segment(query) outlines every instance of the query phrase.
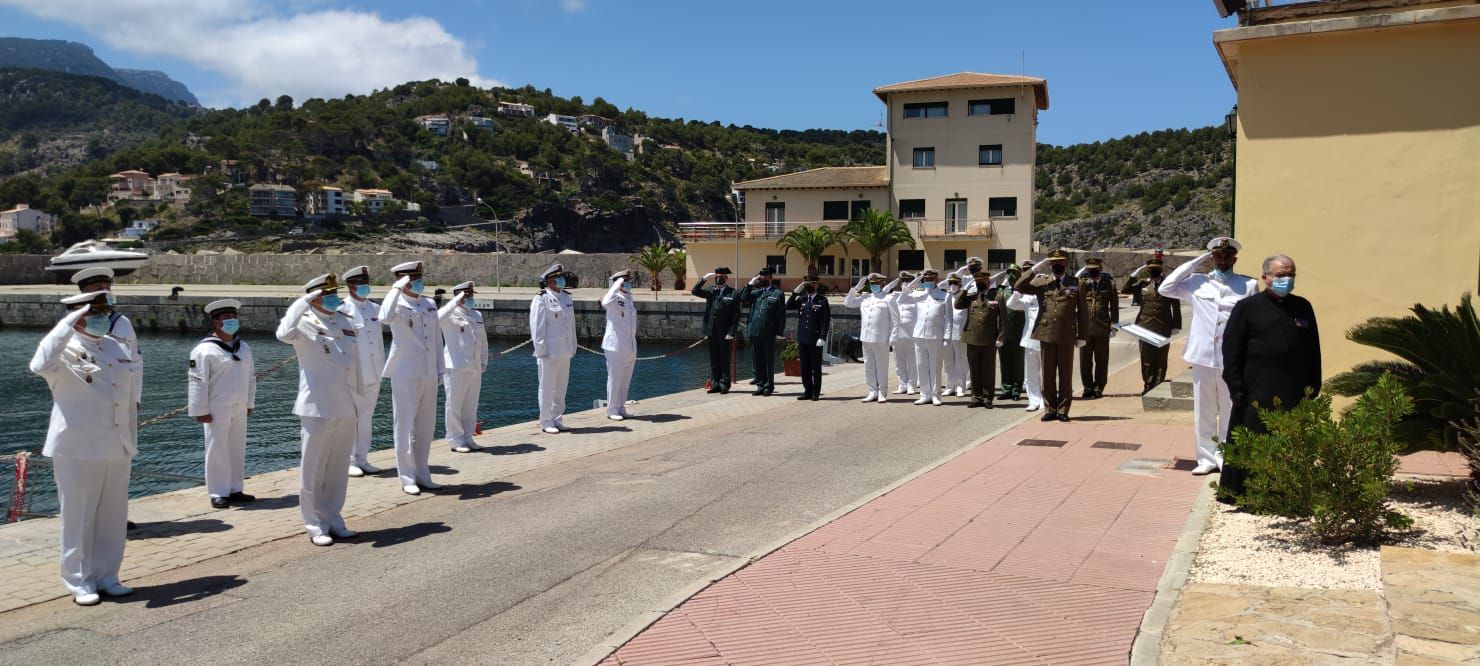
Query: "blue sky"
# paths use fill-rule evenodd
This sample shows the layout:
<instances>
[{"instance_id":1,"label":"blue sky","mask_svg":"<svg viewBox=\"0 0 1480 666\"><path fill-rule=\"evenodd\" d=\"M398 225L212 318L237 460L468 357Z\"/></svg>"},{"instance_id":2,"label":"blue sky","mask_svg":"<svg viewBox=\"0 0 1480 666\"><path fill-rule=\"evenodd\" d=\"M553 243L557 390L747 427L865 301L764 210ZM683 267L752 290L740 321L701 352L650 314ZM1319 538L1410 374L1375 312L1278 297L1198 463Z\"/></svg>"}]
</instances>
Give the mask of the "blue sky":
<instances>
[{"instance_id":1,"label":"blue sky","mask_svg":"<svg viewBox=\"0 0 1480 666\"><path fill-rule=\"evenodd\" d=\"M1233 19L1218 19L1210 3L1193 0L1149 0L1137 4L1058 0L1024 2L937 0L919 2L771 0L731 3L708 0L456 0L432 3L302 0L0 0L0 35L68 39L88 44L114 66L159 69L184 82L209 106L240 105L285 93L300 99L364 92L411 79L469 77L484 83L529 84L590 100L597 96L656 115L777 128L869 129L877 123L883 106L869 92L878 85L962 71L1036 75L1048 79L1052 107L1040 117L1039 140L1059 144L1108 139L1147 130L1217 124L1234 102L1234 92L1210 42L1212 30L1233 26Z\"/></svg>"}]
</instances>

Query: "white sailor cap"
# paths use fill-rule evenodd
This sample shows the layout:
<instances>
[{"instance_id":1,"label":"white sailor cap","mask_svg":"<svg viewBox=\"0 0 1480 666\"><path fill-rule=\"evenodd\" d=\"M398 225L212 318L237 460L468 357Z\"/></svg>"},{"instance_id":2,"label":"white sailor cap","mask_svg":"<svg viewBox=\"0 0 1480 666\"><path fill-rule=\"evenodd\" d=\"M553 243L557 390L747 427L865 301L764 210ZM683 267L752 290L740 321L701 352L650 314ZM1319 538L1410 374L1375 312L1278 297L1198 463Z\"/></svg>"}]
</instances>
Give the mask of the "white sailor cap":
<instances>
[{"instance_id":1,"label":"white sailor cap","mask_svg":"<svg viewBox=\"0 0 1480 666\"><path fill-rule=\"evenodd\" d=\"M547 280L550 276L559 274L564 272L563 264L555 262L546 269L540 276L541 281Z\"/></svg>"},{"instance_id":2,"label":"white sailor cap","mask_svg":"<svg viewBox=\"0 0 1480 666\"><path fill-rule=\"evenodd\" d=\"M465 281L453 287L451 292L455 293L472 289L475 287L474 281Z\"/></svg>"},{"instance_id":3,"label":"white sailor cap","mask_svg":"<svg viewBox=\"0 0 1480 666\"><path fill-rule=\"evenodd\" d=\"M99 290L101 291L79 293L67 296L60 299L61 304L74 305L92 303L99 301L106 302L108 290Z\"/></svg>"},{"instance_id":4,"label":"white sailor cap","mask_svg":"<svg viewBox=\"0 0 1480 666\"><path fill-rule=\"evenodd\" d=\"M417 260L402 263L395 266L391 269L393 274L412 273L420 273L424 271L423 261Z\"/></svg>"},{"instance_id":5,"label":"white sailor cap","mask_svg":"<svg viewBox=\"0 0 1480 666\"><path fill-rule=\"evenodd\" d=\"M105 267L94 267L79 271L71 277L71 281L79 287L83 287L91 283L101 280L112 281L115 276L114 272L111 268Z\"/></svg>"},{"instance_id":6,"label":"white sailor cap","mask_svg":"<svg viewBox=\"0 0 1480 666\"><path fill-rule=\"evenodd\" d=\"M609 282L613 282L620 279L632 279L634 273L629 269L616 272L609 276Z\"/></svg>"},{"instance_id":7,"label":"white sailor cap","mask_svg":"<svg viewBox=\"0 0 1480 666\"><path fill-rule=\"evenodd\" d=\"M1206 248L1211 251L1222 251L1231 250L1236 253L1240 251L1242 246L1240 242L1230 237L1218 237L1209 241Z\"/></svg>"},{"instance_id":8,"label":"white sailor cap","mask_svg":"<svg viewBox=\"0 0 1480 666\"><path fill-rule=\"evenodd\" d=\"M304 286L304 292L309 293L315 290L331 291L338 289L338 282L336 278L333 274L325 274L308 281Z\"/></svg>"},{"instance_id":9,"label":"white sailor cap","mask_svg":"<svg viewBox=\"0 0 1480 666\"><path fill-rule=\"evenodd\" d=\"M368 281L370 280L370 274L368 266L361 265L350 269L344 272L339 276L341 282L346 283L351 279L356 278L362 278Z\"/></svg>"},{"instance_id":10,"label":"white sailor cap","mask_svg":"<svg viewBox=\"0 0 1480 666\"><path fill-rule=\"evenodd\" d=\"M208 303L204 308L205 313L209 316L213 316L218 312L224 310L238 311L241 307L241 301L234 299L222 299Z\"/></svg>"},{"instance_id":11,"label":"white sailor cap","mask_svg":"<svg viewBox=\"0 0 1480 666\"><path fill-rule=\"evenodd\" d=\"M976 264L980 265L984 264L982 258L975 256L967 258L966 263L967 265Z\"/></svg>"}]
</instances>

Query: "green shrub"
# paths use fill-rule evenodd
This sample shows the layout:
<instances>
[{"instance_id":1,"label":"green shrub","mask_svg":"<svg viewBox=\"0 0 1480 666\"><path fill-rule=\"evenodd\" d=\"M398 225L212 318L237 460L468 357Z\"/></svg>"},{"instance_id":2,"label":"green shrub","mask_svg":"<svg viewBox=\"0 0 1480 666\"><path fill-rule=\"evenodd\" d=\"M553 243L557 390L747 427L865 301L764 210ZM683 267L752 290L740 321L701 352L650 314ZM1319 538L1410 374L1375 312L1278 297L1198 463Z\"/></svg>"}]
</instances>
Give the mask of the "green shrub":
<instances>
[{"instance_id":1,"label":"green shrub","mask_svg":"<svg viewBox=\"0 0 1480 666\"><path fill-rule=\"evenodd\" d=\"M780 357L782 361L799 360L799 347L797 342L789 342L781 349Z\"/></svg>"},{"instance_id":2,"label":"green shrub","mask_svg":"<svg viewBox=\"0 0 1480 666\"><path fill-rule=\"evenodd\" d=\"M1307 519L1311 532L1326 543L1370 543L1381 539L1387 529L1407 527L1413 521L1387 507L1389 489L1402 447L1394 426L1414 409L1397 379L1383 374L1339 421L1332 417L1330 396L1311 397L1290 410L1260 409L1259 414L1269 433L1257 434L1242 426L1235 429L1226 452L1228 462L1250 471L1245 492L1237 499L1240 506L1256 513Z\"/></svg>"}]
</instances>

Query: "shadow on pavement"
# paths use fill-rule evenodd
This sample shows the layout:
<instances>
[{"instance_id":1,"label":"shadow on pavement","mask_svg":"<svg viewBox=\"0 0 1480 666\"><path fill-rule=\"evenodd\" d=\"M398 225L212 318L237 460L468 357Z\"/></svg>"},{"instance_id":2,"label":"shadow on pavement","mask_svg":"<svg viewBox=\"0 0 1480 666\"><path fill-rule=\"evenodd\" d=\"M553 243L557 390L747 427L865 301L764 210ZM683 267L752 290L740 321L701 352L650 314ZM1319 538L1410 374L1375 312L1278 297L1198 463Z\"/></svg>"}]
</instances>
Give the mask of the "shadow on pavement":
<instances>
[{"instance_id":1,"label":"shadow on pavement","mask_svg":"<svg viewBox=\"0 0 1480 666\"><path fill-rule=\"evenodd\" d=\"M424 522L415 524L380 530L362 532L354 539L354 543L365 543L374 548L383 548L403 544L430 535L450 532L452 528L441 522Z\"/></svg>"},{"instance_id":2,"label":"shadow on pavement","mask_svg":"<svg viewBox=\"0 0 1480 666\"><path fill-rule=\"evenodd\" d=\"M1096 415L1073 417L1074 421L1084 422L1107 421L1132 420L1130 417L1097 415Z\"/></svg>"},{"instance_id":3,"label":"shadow on pavement","mask_svg":"<svg viewBox=\"0 0 1480 666\"><path fill-rule=\"evenodd\" d=\"M233 507L239 510L249 511L260 510L270 510L294 507L299 505L297 493L278 497L264 498L260 498L253 502L248 503L234 504Z\"/></svg>"},{"instance_id":4,"label":"shadow on pavement","mask_svg":"<svg viewBox=\"0 0 1480 666\"><path fill-rule=\"evenodd\" d=\"M130 604L143 602L146 608L159 608L198 601L247 584L247 580L235 575L217 575L191 579L154 586L136 588L134 594L127 597L109 598L116 603Z\"/></svg>"},{"instance_id":5,"label":"shadow on pavement","mask_svg":"<svg viewBox=\"0 0 1480 666\"><path fill-rule=\"evenodd\" d=\"M532 443L522 443L522 444L503 446L485 446L480 450L484 453L492 455L510 455L537 452L546 450L546 448Z\"/></svg>"},{"instance_id":6,"label":"shadow on pavement","mask_svg":"<svg viewBox=\"0 0 1480 666\"><path fill-rule=\"evenodd\" d=\"M630 428L623 426L602 426L598 427L584 427L570 428L567 432L571 434L598 434L612 432L631 432Z\"/></svg>"},{"instance_id":7,"label":"shadow on pavement","mask_svg":"<svg viewBox=\"0 0 1480 666\"><path fill-rule=\"evenodd\" d=\"M522 489L521 486L509 482L496 481L487 483L474 485L465 485L455 488L458 492L458 499L462 500L481 499L504 493Z\"/></svg>"},{"instance_id":8,"label":"shadow on pavement","mask_svg":"<svg viewBox=\"0 0 1480 666\"><path fill-rule=\"evenodd\" d=\"M231 530L233 526L217 519L202 519L186 521L169 521L138 523L134 530L129 531L128 538L134 540L142 540L171 537L185 534L216 533Z\"/></svg>"},{"instance_id":9,"label":"shadow on pavement","mask_svg":"<svg viewBox=\"0 0 1480 666\"><path fill-rule=\"evenodd\" d=\"M460 473L459 470L441 465L429 465L429 471L434 474L454 475Z\"/></svg>"},{"instance_id":10,"label":"shadow on pavement","mask_svg":"<svg viewBox=\"0 0 1480 666\"><path fill-rule=\"evenodd\" d=\"M684 420L689 420L693 417L680 414L656 414L650 415L629 416L627 420L631 420L654 423L666 423Z\"/></svg>"}]
</instances>

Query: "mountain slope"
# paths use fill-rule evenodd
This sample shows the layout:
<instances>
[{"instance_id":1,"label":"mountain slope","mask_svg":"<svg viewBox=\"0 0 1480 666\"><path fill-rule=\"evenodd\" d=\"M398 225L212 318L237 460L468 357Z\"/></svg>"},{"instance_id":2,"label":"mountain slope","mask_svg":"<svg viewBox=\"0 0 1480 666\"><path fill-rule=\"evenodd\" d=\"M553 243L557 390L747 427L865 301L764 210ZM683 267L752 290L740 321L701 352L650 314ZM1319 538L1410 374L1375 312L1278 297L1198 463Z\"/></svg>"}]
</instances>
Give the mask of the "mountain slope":
<instances>
[{"instance_id":1,"label":"mountain slope","mask_svg":"<svg viewBox=\"0 0 1480 666\"><path fill-rule=\"evenodd\" d=\"M121 79L123 84L140 91L160 96L167 100L182 102L189 105L199 106L198 100L184 84L171 78L163 72L155 70L144 70L119 68L115 70Z\"/></svg>"},{"instance_id":2,"label":"mountain slope","mask_svg":"<svg viewBox=\"0 0 1480 666\"><path fill-rule=\"evenodd\" d=\"M156 94L168 100L198 106L198 100L185 86L162 72L150 70L114 69L96 56L90 47L75 42L8 37L0 37L0 68L20 68L50 70L76 75L102 77L146 93Z\"/></svg>"}]
</instances>

